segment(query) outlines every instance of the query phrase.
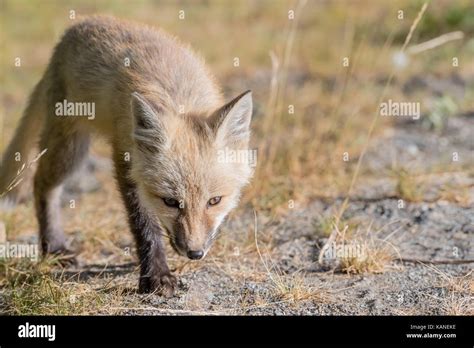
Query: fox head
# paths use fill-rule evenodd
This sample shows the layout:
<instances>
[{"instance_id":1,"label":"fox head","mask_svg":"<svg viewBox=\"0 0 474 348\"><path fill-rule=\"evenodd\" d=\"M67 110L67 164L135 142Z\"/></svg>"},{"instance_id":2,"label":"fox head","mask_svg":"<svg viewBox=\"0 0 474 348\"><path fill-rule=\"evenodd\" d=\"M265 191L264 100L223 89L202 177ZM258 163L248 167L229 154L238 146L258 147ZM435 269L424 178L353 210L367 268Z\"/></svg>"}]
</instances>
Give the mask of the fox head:
<instances>
[{"instance_id":1,"label":"fox head","mask_svg":"<svg viewBox=\"0 0 474 348\"><path fill-rule=\"evenodd\" d=\"M131 176L137 185L139 198L147 210L157 221L169 237L171 245L176 252L191 259L201 259L206 255L217 235L219 226L227 215L237 204L241 191L252 175L252 168L248 160L249 156L237 156L249 151L250 124L252 113L252 99L251 92L247 91L223 106L207 115L199 114L185 114L177 115L154 104L138 93L132 93L132 113L134 117L134 126L133 135L135 148L132 160ZM238 155L230 156L223 156L230 153Z\"/></svg>"}]
</instances>

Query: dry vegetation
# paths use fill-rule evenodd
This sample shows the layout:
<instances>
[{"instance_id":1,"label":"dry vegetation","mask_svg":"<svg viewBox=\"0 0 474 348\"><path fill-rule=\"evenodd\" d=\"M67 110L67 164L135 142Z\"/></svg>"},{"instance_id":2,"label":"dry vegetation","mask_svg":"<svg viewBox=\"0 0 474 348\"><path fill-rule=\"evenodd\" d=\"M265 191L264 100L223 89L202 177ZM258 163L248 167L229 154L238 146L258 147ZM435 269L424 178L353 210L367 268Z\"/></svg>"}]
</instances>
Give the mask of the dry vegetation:
<instances>
[{"instance_id":1,"label":"dry vegetation","mask_svg":"<svg viewBox=\"0 0 474 348\"><path fill-rule=\"evenodd\" d=\"M0 17L2 37L2 110L0 152L5 148L14 131L29 91L42 74L55 43L71 21L67 16L72 8L78 16L96 13L114 15L162 27L188 42L205 57L229 97L246 88L253 88L256 108L253 124L253 147L258 148L258 164L253 182L244 195L242 205L230 218L235 220L245 211L253 209L272 220L286 215L290 201L301 207L314 198L345 196L353 188L355 176L365 179L380 176L357 165L367 143L392 125L390 121L377 122L378 105L384 94L393 99L422 100L422 91L403 97L400 85L429 68L432 74L450 75L450 59L455 53L463 63L471 57L473 49L463 40L454 41L439 49L409 57L411 64L399 71L393 63L393 54L401 49L423 3L415 1L393 1L381 3L377 1L234 1L165 2L141 1L49 1L37 6L26 0L3 1ZM3 260L0 266L0 308L11 314L66 314L123 313L125 309L139 312L160 311L159 307L149 308L148 298L129 295L135 287L136 272L130 277L117 276L104 283L101 273L93 275L85 282L54 264L54 260L45 260L37 264L24 261ZM272 264L271 229L255 232L253 223L243 226L238 238L222 238L217 242L208 259L198 264L185 261L170 253L172 267L181 275L208 266L217 268L236 281L244 280L270 284L268 293L253 295L252 302L246 302L244 293L237 309L215 311L222 314L245 313L250 307L267 306L274 302L333 301L335 297L328 287L308 280L302 272L285 274ZM64 206L65 229L87 264L116 265L134 262L134 248L122 206L109 171L99 171L100 190L83 195L72 210ZM378 231L369 225L357 226L341 218L350 201L346 201L338 212L329 218L320 218L318 232L342 245L357 244L363 248L360 257L337 259L339 269L350 274L383 272L399 254L388 238L378 238ZM473 16L468 0L432 2L412 33L411 42L419 43L460 28L470 35L474 33ZM35 240L36 227L32 202L7 212L0 212L0 224L4 225L9 240ZM397 182L397 196L414 203L422 199L426 173L411 173L408 168L395 166L391 175ZM166 310L172 314L187 313L200 314L199 299L187 294L184 309ZM446 303L446 313L467 314L466 303ZM95 141L93 151L97 156L108 156L110 149L103 141ZM473 109L472 95L456 103L458 112ZM451 201L463 201L463 194L447 190L441 198ZM471 69L467 64L461 64L456 72L461 75ZM17 56L22 58L22 68L14 67L13 62ZM289 9L295 10L295 20L288 20ZM397 19L398 9L404 9L404 20ZM185 19L179 21L178 12L185 9ZM348 68L343 66L344 57L350 57ZM235 56L240 58L240 66L233 66ZM342 161L345 151L350 161Z\"/></svg>"}]
</instances>

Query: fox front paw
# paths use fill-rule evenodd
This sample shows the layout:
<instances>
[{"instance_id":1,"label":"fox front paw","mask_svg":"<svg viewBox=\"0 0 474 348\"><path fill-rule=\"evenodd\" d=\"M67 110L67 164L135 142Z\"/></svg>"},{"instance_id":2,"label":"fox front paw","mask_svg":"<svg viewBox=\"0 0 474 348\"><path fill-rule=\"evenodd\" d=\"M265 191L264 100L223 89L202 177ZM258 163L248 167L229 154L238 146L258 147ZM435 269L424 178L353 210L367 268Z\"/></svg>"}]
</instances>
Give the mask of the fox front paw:
<instances>
[{"instance_id":1,"label":"fox front paw","mask_svg":"<svg viewBox=\"0 0 474 348\"><path fill-rule=\"evenodd\" d=\"M139 288L139 293L151 293L156 291L159 294L168 298L172 297L177 287L177 278L169 272L155 276L144 278L144 277L140 279Z\"/></svg>"}]
</instances>

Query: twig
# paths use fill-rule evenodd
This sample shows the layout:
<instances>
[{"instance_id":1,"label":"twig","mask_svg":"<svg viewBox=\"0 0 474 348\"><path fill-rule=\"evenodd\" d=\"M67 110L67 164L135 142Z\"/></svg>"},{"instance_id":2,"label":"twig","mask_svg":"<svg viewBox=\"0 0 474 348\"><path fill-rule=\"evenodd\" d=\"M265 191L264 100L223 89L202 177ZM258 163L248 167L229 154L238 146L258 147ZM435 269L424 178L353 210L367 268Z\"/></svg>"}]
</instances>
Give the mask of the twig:
<instances>
[{"instance_id":1,"label":"twig","mask_svg":"<svg viewBox=\"0 0 474 348\"><path fill-rule=\"evenodd\" d=\"M448 259L442 260L429 260L425 259L409 258L402 258L395 259L399 261L407 263L417 263L438 264L461 264L474 263L474 259L453 260L446 260Z\"/></svg>"},{"instance_id":2,"label":"twig","mask_svg":"<svg viewBox=\"0 0 474 348\"><path fill-rule=\"evenodd\" d=\"M270 278L273 282L274 284L278 284L278 282L274 279L272 274L260 251L258 244L257 233L257 214L255 210L254 211L254 228L255 244L257 252L268 274Z\"/></svg>"},{"instance_id":3,"label":"twig","mask_svg":"<svg viewBox=\"0 0 474 348\"><path fill-rule=\"evenodd\" d=\"M414 55L422 52L428 50L435 48L444 44L451 41L458 40L462 39L464 37L464 33L461 31L457 31L445 34L425 42L412 46L407 49L407 53Z\"/></svg>"},{"instance_id":4,"label":"twig","mask_svg":"<svg viewBox=\"0 0 474 348\"><path fill-rule=\"evenodd\" d=\"M10 182L5 191L0 193L0 198L2 197L12 190L17 186L23 181L23 177L22 176L24 171L29 169L34 163L38 161L40 157L44 155L47 151L47 149L43 149L37 156L27 163L23 163L19 170L18 169L17 174L14 179Z\"/></svg>"}]
</instances>

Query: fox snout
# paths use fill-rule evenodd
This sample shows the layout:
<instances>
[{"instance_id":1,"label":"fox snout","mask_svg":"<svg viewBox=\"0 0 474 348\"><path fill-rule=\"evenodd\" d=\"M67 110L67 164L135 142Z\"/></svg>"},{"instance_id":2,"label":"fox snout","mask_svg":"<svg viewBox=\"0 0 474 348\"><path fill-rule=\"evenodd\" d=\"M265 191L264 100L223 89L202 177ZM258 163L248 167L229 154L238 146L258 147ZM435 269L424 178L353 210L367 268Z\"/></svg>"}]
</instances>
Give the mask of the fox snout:
<instances>
[{"instance_id":1,"label":"fox snout","mask_svg":"<svg viewBox=\"0 0 474 348\"><path fill-rule=\"evenodd\" d=\"M187 257L192 260L199 260L204 258L208 251L210 247L210 240L209 236L212 235L206 231L203 231L199 228L189 229L185 227L182 224L176 223L174 231L171 231L172 235L170 239L171 239L171 244L174 250L179 254L183 256Z\"/></svg>"},{"instance_id":2,"label":"fox snout","mask_svg":"<svg viewBox=\"0 0 474 348\"><path fill-rule=\"evenodd\" d=\"M183 243L183 245L178 245L181 243L174 243L172 242L171 244L174 250L179 254L183 256L185 256L192 260L198 260L203 259L206 254L208 249L209 248L204 245L195 247L191 247L186 244L188 243Z\"/></svg>"},{"instance_id":3,"label":"fox snout","mask_svg":"<svg viewBox=\"0 0 474 348\"><path fill-rule=\"evenodd\" d=\"M202 250L189 250L187 253L188 258L194 260L198 260L204 257L204 251Z\"/></svg>"}]
</instances>

